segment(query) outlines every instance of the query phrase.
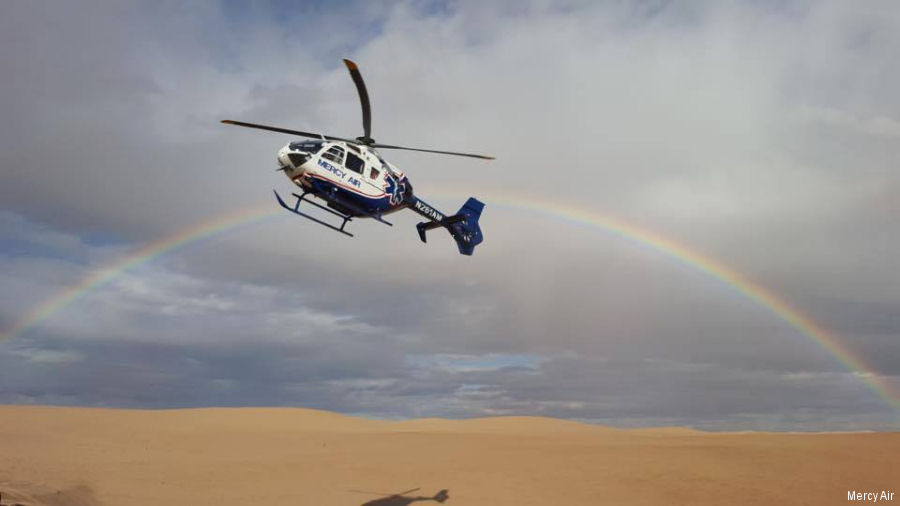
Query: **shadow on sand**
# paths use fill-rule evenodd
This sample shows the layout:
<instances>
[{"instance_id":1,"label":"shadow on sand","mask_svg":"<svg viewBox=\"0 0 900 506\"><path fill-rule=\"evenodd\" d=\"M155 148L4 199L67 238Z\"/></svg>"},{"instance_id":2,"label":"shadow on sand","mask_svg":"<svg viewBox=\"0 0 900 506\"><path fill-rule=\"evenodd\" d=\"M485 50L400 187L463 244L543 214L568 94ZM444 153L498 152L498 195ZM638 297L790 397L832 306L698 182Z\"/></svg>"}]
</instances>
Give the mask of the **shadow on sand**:
<instances>
[{"instance_id":1,"label":"shadow on sand","mask_svg":"<svg viewBox=\"0 0 900 506\"><path fill-rule=\"evenodd\" d=\"M427 501L432 501L442 503L449 499L448 489L441 490L433 496L408 496L403 494L414 491L419 489L413 489L413 490L397 494L390 495L386 497L375 499L364 503L360 506L405 506L414 502Z\"/></svg>"}]
</instances>

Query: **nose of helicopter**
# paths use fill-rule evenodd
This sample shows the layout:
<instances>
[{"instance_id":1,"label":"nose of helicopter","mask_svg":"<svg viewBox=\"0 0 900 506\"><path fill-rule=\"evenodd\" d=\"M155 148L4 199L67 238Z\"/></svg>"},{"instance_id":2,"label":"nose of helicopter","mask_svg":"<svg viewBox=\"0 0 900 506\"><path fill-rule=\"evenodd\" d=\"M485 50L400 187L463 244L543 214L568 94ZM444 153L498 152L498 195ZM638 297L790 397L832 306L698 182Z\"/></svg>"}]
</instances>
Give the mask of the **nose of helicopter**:
<instances>
[{"instance_id":1,"label":"nose of helicopter","mask_svg":"<svg viewBox=\"0 0 900 506\"><path fill-rule=\"evenodd\" d=\"M294 178L304 172L302 165L306 163L309 158L309 154L293 151L289 145L280 149L277 156L277 162L279 166L279 170L283 170L289 178Z\"/></svg>"},{"instance_id":2,"label":"nose of helicopter","mask_svg":"<svg viewBox=\"0 0 900 506\"><path fill-rule=\"evenodd\" d=\"M277 158L277 162L280 168L287 170L292 168L293 166L288 156L289 150L288 146L284 146L278 151Z\"/></svg>"}]
</instances>

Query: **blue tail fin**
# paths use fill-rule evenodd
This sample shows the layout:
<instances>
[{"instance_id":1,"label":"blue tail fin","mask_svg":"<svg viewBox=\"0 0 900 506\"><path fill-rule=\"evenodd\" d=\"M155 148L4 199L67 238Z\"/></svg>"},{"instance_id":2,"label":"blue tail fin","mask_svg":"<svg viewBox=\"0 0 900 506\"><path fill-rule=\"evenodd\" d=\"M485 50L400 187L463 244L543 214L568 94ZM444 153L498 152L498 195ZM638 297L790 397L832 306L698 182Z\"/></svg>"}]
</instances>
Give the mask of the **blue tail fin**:
<instances>
[{"instance_id":1,"label":"blue tail fin","mask_svg":"<svg viewBox=\"0 0 900 506\"><path fill-rule=\"evenodd\" d=\"M417 229L422 241L426 242L425 231L442 226L446 228L456 242L460 253L464 255L472 255L476 246L483 241L483 236L478 222L484 206L483 203L474 198L469 198L455 215L447 217L438 222L434 221L418 223Z\"/></svg>"},{"instance_id":2,"label":"blue tail fin","mask_svg":"<svg viewBox=\"0 0 900 506\"><path fill-rule=\"evenodd\" d=\"M454 238L461 254L468 255L472 255L476 246L483 241L483 236L479 224L479 219L484 206L483 203L474 198L469 198L460 209L457 214L449 218L448 230Z\"/></svg>"}]
</instances>

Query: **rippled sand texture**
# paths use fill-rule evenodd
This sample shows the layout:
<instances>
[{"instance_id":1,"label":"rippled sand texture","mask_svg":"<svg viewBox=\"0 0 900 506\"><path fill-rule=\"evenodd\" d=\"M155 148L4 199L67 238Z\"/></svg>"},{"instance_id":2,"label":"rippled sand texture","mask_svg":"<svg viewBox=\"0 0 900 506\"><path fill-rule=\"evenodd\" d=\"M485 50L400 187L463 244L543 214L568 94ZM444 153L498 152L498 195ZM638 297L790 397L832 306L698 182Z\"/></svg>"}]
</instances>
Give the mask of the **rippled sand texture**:
<instances>
[{"instance_id":1,"label":"rippled sand texture","mask_svg":"<svg viewBox=\"0 0 900 506\"><path fill-rule=\"evenodd\" d=\"M516 417L454 421L430 419L400 422L375 421L304 409L205 409L156 411L0 406L0 504L93 506L162 505L345 505L402 506L415 497L430 497L447 488L449 505L743 504L847 504L847 490L897 492L893 501L900 505L900 433L794 434L740 433L704 433L683 429L619 430L551 419Z\"/></svg>"}]
</instances>

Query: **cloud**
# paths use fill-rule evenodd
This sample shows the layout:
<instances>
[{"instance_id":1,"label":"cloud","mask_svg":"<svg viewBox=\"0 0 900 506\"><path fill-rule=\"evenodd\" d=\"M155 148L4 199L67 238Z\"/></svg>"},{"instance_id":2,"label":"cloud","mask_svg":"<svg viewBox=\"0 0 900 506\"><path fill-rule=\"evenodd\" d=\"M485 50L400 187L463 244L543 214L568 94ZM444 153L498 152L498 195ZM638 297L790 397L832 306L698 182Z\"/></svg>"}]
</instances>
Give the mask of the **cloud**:
<instances>
[{"instance_id":1,"label":"cloud","mask_svg":"<svg viewBox=\"0 0 900 506\"><path fill-rule=\"evenodd\" d=\"M59 364L71 362L79 362L85 357L80 353L73 351L67 351L47 349L25 348L23 349L15 349L10 354L24 359L29 362L43 364Z\"/></svg>"},{"instance_id":2,"label":"cloud","mask_svg":"<svg viewBox=\"0 0 900 506\"><path fill-rule=\"evenodd\" d=\"M900 136L900 121L882 116L864 118L838 110L829 108L816 108L806 107L798 110L797 115L798 120L814 124L818 123L827 126L842 128L861 134L882 137L891 138Z\"/></svg>"},{"instance_id":3,"label":"cloud","mask_svg":"<svg viewBox=\"0 0 900 506\"><path fill-rule=\"evenodd\" d=\"M702 271L598 228L578 226L542 211L503 207L500 201L529 196L595 214L609 214L718 260L766 287L830 329L886 382L896 382L897 297L896 170L900 74L893 62L900 20L892 4L789 3L504 3L487 5L396 2L328 7L217 3L184 7L138 4L66 6L16 3L0 6L0 71L7 81L0 102L9 120L0 126L0 163L3 167L0 320L4 327L95 270L178 231L269 201L271 188L290 184L274 172L274 153L289 137L222 126L219 119L232 118L353 136L360 130L356 93L338 59L349 56L359 62L373 100L373 136L381 142L485 152L499 157L490 163L401 152L383 153L411 174L418 195L448 211L472 194L485 201L485 241L473 258L460 258L448 237L436 234L423 246L412 229L417 217L398 212L391 228L358 220L353 241L288 217L275 218L198 241L122 273L10 342L0 343L0 401L142 406L297 404L384 417L529 413L639 425L673 423L720 427L881 427L894 416L827 352L764 308Z\"/></svg>"}]
</instances>

